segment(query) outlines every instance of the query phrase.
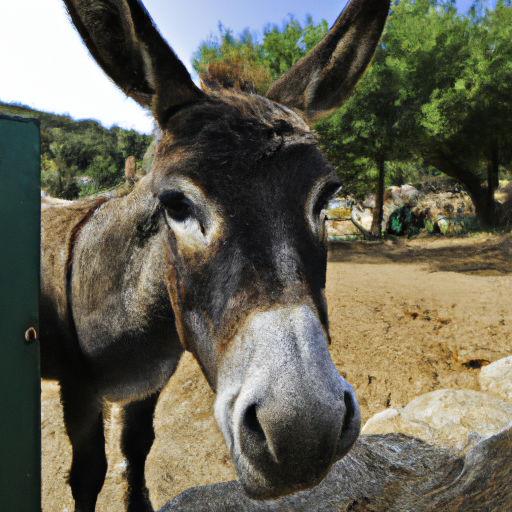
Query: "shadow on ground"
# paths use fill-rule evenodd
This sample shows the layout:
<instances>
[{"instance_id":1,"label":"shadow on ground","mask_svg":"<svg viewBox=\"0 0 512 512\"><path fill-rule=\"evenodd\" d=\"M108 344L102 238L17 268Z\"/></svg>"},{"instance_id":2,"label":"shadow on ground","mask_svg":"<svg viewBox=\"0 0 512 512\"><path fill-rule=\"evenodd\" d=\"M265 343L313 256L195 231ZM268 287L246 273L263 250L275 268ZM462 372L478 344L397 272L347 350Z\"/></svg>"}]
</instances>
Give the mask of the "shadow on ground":
<instances>
[{"instance_id":1,"label":"shadow on ground","mask_svg":"<svg viewBox=\"0 0 512 512\"><path fill-rule=\"evenodd\" d=\"M487 240L468 238L453 239L442 237L435 237L426 239L408 240L394 238L386 241L364 242L330 242L329 247L329 261L335 262L371 264L387 264L391 263L406 264L425 264L430 272L457 272L478 275L502 275L512 273L512 244L511 235L506 235L499 237L494 237Z\"/></svg>"}]
</instances>

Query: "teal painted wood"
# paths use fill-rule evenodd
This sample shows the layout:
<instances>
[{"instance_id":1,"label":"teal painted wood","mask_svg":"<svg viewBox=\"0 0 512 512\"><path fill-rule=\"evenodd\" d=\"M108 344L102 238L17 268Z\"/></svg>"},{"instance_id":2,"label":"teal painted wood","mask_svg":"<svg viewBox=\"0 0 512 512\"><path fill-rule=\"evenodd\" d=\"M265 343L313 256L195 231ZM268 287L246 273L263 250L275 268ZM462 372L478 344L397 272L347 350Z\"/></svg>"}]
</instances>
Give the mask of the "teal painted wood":
<instances>
[{"instance_id":1,"label":"teal painted wood","mask_svg":"<svg viewBox=\"0 0 512 512\"><path fill-rule=\"evenodd\" d=\"M38 121L0 116L0 511L32 512L40 510L41 467L39 339L30 343L25 340L25 333L32 326L39 333L38 316L40 232L40 138Z\"/></svg>"}]
</instances>

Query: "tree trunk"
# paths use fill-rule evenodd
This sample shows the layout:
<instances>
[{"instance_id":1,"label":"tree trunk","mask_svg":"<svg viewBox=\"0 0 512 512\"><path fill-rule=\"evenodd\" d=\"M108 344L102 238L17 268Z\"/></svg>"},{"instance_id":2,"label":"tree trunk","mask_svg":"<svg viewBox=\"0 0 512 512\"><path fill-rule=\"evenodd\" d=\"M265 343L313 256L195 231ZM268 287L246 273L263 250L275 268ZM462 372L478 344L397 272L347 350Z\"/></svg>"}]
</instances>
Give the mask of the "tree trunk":
<instances>
[{"instance_id":1,"label":"tree trunk","mask_svg":"<svg viewBox=\"0 0 512 512\"><path fill-rule=\"evenodd\" d=\"M498 189L499 187L499 154L498 149L494 148L492 152L492 157L491 162L492 160L493 174L493 184L494 190Z\"/></svg>"},{"instance_id":2,"label":"tree trunk","mask_svg":"<svg viewBox=\"0 0 512 512\"><path fill-rule=\"evenodd\" d=\"M425 156L425 160L443 173L462 182L470 195L477 215L486 222L490 224L490 220L497 223L499 215L495 215L496 209L501 206L494 200L494 192L491 196L488 189L483 187L479 178L469 171L461 167L450 159L440 154ZM490 218L489 212L492 212L492 218Z\"/></svg>"},{"instance_id":3,"label":"tree trunk","mask_svg":"<svg viewBox=\"0 0 512 512\"><path fill-rule=\"evenodd\" d=\"M497 167L497 151L493 150L491 153L491 158L488 163L487 172L488 170L487 181L487 209L486 216L485 220L489 225L494 226L496 221L495 216L495 198L494 194L495 186L495 171L497 174L497 169L494 168Z\"/></svg>"},{"instance_id":4,"label":"tree trunk","mask_svg":"<svg viewBox=\"0 0 512 512\"><path fill-rule=\"evenodd\" d=\"M376 193L376 197L375 206L373 210L373 219L371 228L371 232L374 237L380 237L381 233L381 229L383 217L383 206L384 184L384 179L385 175L384 170L384 157L379 155L378 161L379 173L377 189Z\"/></svg>"}]
</instances>

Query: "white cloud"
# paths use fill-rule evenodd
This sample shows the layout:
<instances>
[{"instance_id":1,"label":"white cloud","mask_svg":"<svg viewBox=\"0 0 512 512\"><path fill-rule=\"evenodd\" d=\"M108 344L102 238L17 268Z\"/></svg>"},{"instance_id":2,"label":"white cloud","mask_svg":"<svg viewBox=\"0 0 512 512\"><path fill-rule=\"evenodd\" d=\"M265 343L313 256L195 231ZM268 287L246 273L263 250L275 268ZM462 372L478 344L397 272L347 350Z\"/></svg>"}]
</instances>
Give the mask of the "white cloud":
<instances>
[{"instance_id":1,"label":"white cloud","mask_svg":"<svg viewBox=\"0 0 512 512\"><path fill-rule=\"evenodd\" d=\"M19 102L37 109L63 114L68 113L75 118L97 119L108 127L114 124L148 133L152 130L152 120L138 104L121 93L93 61L66 16L61 0L25 0L5 3L1 6L0 27L0 100L6 102Z\"/></svg>"}]
</instances>

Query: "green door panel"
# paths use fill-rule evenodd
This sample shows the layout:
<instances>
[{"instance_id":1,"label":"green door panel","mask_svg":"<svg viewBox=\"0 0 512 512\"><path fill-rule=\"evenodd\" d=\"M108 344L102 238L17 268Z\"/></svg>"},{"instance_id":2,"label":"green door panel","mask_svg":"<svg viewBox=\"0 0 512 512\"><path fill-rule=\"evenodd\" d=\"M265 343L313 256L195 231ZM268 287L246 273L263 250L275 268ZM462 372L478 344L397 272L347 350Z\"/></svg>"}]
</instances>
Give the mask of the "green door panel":
<instances>
[{"instance_id":1,"label":"green door panel","mask_svg":"<svg viewBox=\"0 0 512 512\"><path fill-rule=\"evenodd\" d=\"M0 116L0 510L22 512L40 511L41 459L40 424L40 392L39 341L26 341L25 336L28 329L32 327L37 335L39 331L38 318L40 232L40 138L38 121Z\"/></svg>"}]
</instances>

